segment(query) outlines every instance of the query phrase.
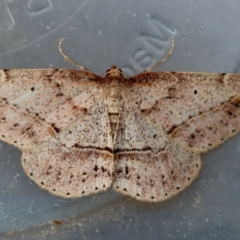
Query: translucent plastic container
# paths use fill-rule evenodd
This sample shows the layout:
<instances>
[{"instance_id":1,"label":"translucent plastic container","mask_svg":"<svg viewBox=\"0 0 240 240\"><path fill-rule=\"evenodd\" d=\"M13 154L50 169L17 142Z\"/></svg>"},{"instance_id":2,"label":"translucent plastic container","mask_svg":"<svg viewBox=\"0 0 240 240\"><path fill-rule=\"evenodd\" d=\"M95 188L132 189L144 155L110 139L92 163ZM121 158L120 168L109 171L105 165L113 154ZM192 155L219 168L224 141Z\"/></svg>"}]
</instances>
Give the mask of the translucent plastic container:
<instances>
[{"instance_id":1,"label":"translucent plastic container","mask_svg":"<svg viewBox=\"0 0 240 240\"><path fill-rule=\"evenodd\" d=\"M170 47L170 37L175 38L175 47L171 58L154 71L191 71L240 73L239 65L240 61L240 18L239 14L240 2L236 0L228 1L174 1L164 0L138 1L94 0L90 1L72 0L29 0L25 1L3 0L0 4L0 68L76 68L61 57L58 48L58 43L61 38L66 37L63 49L72 58L97 74L101 74L113 64L121 68L129 75L133 75L147 68L157 61L165 57ZM65 199L54 196L41 189L24 174L20 161L21 151L1 141L0 153L0 239L7 239L146 239L184 239L207 240L240 239L240 136L239 134L216 149L202 155L203 167L197 180L182 193L162 203L143 203L117 193L110 189L106 192L77 199Z\"/></svg>"}]
</instances>

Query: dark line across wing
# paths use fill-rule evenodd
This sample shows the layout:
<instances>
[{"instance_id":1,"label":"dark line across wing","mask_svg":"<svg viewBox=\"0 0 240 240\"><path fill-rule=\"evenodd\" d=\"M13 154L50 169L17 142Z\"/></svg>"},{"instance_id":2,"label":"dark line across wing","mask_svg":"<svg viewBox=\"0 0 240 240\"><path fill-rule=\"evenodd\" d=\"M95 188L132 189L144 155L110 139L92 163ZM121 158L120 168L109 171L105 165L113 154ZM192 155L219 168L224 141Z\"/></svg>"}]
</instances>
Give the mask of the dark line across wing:
<instances>
[{"instance_id":1,"label":"dark line across wing","mask_svg":"<svg viewBox=\"0 0 240 240\"><path fill-rule=\"evenodd\" d=\"M114 149L114 154L121 153L136 152L149 152L149 151L156 154L159 152L163 151L165 148L163 148L159 149L157 153L150 147L145 147L147 148L137 149L136 148L130 149Z\"/></svg>"},{"instance_id":2,"label":"dark line across wing","mask_svg":"<svg viewBox=\"0 0 240 240\"><path fill-rule=\"evenodd\" d=\"M214 109L218 109L221 108L228 103L235 105L236 104L232 103L232 101L234 98L235 97L231 97L228 101L224 102L223 103L219 105L214 107L208 111L199 112L199 115L192 116L188 116L190 117L180 125L176 126L177 125L173 125L171 129L167 131L167 135L168 134L170 135L175 129L184 125L188 123L190 119L198 117L204 114L206 114L214 110Z\"/></svg>"},{"instance_id":3,"label":"dark line across wing","mask_svg":"<svg viewBox=\"0 0 240 240\"><path fill-rule=\"evenodd\" d=\"M148 147L140 149L133 148L131 149L115 149L113 150L107 147L106 148L102 148L93 146L81 146L77 144L76 144L71 148L84 149L93 149L101 151L105 151L113 154L121 153L132 152L145 152L150 151L154 153L155 153L151 147ZM165 150L164 149L164 148L160 148L158 152ZM64 144L63 146L67 148Z\"/></svg>"}]
</instances>

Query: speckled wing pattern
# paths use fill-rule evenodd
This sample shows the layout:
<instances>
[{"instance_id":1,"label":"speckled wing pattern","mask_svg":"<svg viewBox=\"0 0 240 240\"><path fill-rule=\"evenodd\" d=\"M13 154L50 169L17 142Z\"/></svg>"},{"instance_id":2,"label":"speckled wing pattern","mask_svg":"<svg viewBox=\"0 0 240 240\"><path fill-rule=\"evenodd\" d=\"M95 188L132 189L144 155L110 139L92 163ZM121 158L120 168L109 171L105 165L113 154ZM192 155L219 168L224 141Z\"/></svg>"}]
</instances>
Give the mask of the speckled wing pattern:
<instances>
[{"instance_id":1,"label":"speckled wing pattern","mask_svg":"<svg viewBox=\"0 0 240 240\"><path fill-rule=\"evenodd\" d=\"M116 141L114 147L116 152L114 164L114 189L124 194L129 195L143 201L149 201L158 202L171 197L186 188L197 177L201 164L199 153L204 152L215 147L240 131L240 75L232 74L198 73L188 73L152 72L138 75L127 80L131 83L127 86L129 99L125 102L120 120Z\"/></svg>"},{"instance_id":2,"label":"speckled wing pattern","mask_svg":"<svg viewBox=\"0 0 240 240\"><path fill-rule=\"evenodd\" d=\"M143 201L154 202L162 201L176 194L191 183L197 175L201 166L200 155L184 148L179 145L169 136L162 130L157 121L152 121L138 108L133 94L130 101L124 103L123 109L120 115L119 126L114 146L115 153L114 158L114 175L113 188L117 191Z\"/></svg>"},{"instance_id":3,"label":"speckled wing pattern","mask_svg":"<svg viewBox=\"0 0 240 240\"><path fill-rule=\"evenodd\" d=\"M236 134L240 131L240 110L239 106L240 102L240 75L236 74L200 73L170 73L166 72L164 73L155 73L143 74L137 77L138 82L142 82L145 86L135 93L136 98L142 103L137 106L151 119L158 122L165 132L184 146L189 147L196 152L204 152L215 147L230 137Z\"/></svg>"},{"instance_id":4,"label":"speckled wing pattern","mask_svg":"<svg viewBox=\"0 0 240 240\"><path fill-rule=\"evenodd\" d=\"M56 195L63 197L78 197L105 190L111 185L117 191L142 201L153 202L162 201L175 195L184 189L197 177L201 166L200 153L213 148L240 131L240 76L233 74L149 72L140 74L127 79L116 67L112 67L109 73L101 77L87 71L65 70L0 70L0 139L14 145L23 151L22 164L26 174L42 188Z\"/></svg>"},{"instance_id":5,"label":"speckled wing pattern","mask_svg":"<svg viewBox=\"0 0 240 240\"><path fill-rule=\"evenodd\" d=\"M0 117L0 139L20 148L23 152L22 157L22 164L26 174L42 188L56 195L63 197L77 197L106 189L112 184L112 178L113 160L111 151L113 147L110 132L110 123L107 116L108 112L99 92L99 84L96 83L99 77L90 73L71 70L2 70L0 77L0 96L1 100Z\"/></svg>"}]
</instances>

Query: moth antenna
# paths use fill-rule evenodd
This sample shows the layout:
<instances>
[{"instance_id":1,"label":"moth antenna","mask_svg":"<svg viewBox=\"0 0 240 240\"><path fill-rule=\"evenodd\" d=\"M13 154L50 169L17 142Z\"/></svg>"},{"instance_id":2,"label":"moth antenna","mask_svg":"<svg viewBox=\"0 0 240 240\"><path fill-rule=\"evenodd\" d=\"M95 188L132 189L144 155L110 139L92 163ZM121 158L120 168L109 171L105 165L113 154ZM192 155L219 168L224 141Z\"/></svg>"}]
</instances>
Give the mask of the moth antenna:
<instances>
[{"instance_id":1,"label":"moth antenna","mask_svg":"<svg viewBox=\"0 0 240 240\"><path fill-rule=\"evenodd\" d=\"M152 66L140 73L140 74L143 73L148 72L155 68L164 62L169 58L173 51L174 45L174 40L175 39L171 38L171 47L166 57L163 59L159 61Z\"/></svg>"},{"instance_id":2,"label":"moth antenna","mask_svg":"<svg viewBox=\"0 0 240 240\"><path fill-rule=\"evenodd\" d=\"M63 41L67 38L62 38L59 42L59 51L62 55L64 58L65 59L75 65L82 70L85 71L89 72L94 74L94 73L90 71L90 70L79 64L75 61L63 53L62 46Z\"/></svg>"}]
</instances>

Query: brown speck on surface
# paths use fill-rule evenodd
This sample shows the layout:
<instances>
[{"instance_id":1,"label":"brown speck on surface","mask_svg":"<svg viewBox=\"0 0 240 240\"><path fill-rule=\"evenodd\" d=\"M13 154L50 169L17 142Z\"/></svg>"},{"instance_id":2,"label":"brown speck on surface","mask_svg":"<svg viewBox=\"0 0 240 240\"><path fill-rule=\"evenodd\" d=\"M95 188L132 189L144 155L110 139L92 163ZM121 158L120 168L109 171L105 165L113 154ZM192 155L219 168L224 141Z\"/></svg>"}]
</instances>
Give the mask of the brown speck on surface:
<instances>
[{"instance_id":1,"label":"brown speck on surface","mask_svg":"<svg viewBox=\"0 0 240 240\"><path fill-rule=\"evenodd\" d=\"M62 224L62 222L57 220L53 220L53 223L59 226L63 225Z\"/></svg>"}]
</instances>

